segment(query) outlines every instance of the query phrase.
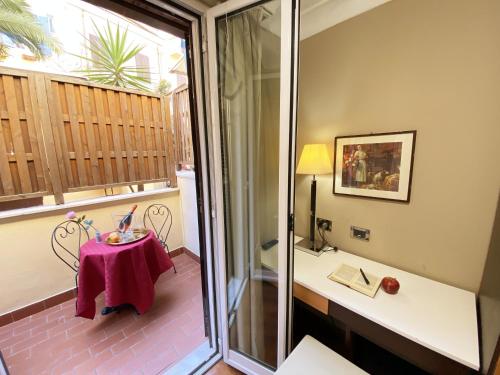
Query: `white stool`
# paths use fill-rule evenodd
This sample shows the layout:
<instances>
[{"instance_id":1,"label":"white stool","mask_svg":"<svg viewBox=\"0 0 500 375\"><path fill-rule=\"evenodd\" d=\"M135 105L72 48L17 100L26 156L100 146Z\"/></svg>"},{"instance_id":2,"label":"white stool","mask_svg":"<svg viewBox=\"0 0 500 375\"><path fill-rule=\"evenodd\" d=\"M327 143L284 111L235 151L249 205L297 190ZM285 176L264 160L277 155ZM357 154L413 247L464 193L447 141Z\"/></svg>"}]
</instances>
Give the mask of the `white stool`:
<instances>
[{"instance_id":1,"label":"white stool","mask_svg":"<svg viewBox=\"0 0 500 375\"><path fill-rule=\"evenodd\" d=\"M350 362L315 339L310 336L305 336L285 361L278 369L274 375L302 375L306 374L315 375L362 375L367 373Z\"/></svg>"}]
</instances>

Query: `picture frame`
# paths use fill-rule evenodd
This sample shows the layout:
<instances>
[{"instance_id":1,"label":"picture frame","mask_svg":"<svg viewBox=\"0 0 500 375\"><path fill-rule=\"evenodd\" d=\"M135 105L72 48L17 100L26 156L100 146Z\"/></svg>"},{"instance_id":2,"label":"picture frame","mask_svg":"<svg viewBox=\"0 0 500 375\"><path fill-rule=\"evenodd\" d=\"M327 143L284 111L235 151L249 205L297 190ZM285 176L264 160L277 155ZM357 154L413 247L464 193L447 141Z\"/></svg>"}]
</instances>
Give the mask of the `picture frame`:
<instances>
[{"instance_id":1,"label":"picture frame","mask_svg":"<svg viewBox=\"0 0 500 375\"><path fill-rule=\"evenodd\" d=\"M341 136L335 137L334 150L334 165L333 194L338 195L379 199L409 203L410 200L416 136L416 130L406 131L357 135Z\"/></svg>"}]
</instances>

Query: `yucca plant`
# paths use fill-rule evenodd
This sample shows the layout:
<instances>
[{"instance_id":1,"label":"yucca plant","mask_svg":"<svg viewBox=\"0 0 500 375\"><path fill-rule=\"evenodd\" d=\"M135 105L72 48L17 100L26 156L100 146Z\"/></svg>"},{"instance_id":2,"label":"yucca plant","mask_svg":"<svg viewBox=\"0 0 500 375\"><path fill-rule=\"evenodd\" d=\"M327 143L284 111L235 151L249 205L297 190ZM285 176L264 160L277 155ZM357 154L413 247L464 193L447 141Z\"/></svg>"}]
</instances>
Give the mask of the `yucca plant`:
<instances>
[{"instance_id":1,"label":"yucca plant","mask_svg":"<svg viewBox=\"0 0 500 375\"><path fill-rule=\"evenodd\" d=\"M15 43L26 46L32 52L34 56L40 59L45 58L43 48L48 47L56 53L60 52L60 45L56 38L49 35L45 32L32 13L29 6L25 0L0 0L0 33L8 37ZM8 55L8 46L0 42L0 46L1 56L5 59Z\"/></svg>"},{"instance_id":2,"label":"yucca plant","mask_svg":"<svg viewBox=\"0 0 500 375\"><path fill-rule=\"evenodd\" d=\"M149 81L140 75L149 72L148 67L137 67L130 64L132 59L143 50L144 45L132 44L127 41L128 32L128 28L122 31L118 25L113 29L108 20L107 25L102 32L94 23L92 24L98 39L92 40L84 36L87 42L86 48L91 56L76 55L84 60L90 62L90 68L78 70L91 81L126 88L132 88L149 91L147 85Z\"/></svg>"}]
</instances>

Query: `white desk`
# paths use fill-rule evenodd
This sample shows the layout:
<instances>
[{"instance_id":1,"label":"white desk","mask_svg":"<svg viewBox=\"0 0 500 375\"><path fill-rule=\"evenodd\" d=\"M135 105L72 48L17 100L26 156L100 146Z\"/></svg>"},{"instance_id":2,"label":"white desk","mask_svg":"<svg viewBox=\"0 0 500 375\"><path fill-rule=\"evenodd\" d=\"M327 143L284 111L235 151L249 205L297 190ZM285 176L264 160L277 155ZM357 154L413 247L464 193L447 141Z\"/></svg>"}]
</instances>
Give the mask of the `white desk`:
<instances>
[{"instance_id":1,"label":"white desk","mask_svg":"<svg viewBox=\"0 0 500 375\"><path fill-rule=\"evenodd\" d=\"M480 365L479 355L478 330L475 294L376 262L343 251L322 253L318 258L295 248L294 257L294 282L304 288L294 288L294 295L327 315L329 300L377 324L433 351L451 359L471 369L478 370ZM388 276L396 277L402 286L397 295L389 295L380 289L373 299L328 279L327 276L343 263L349 264L381 277ZM261 252L261 260L263 265L276 272L277 268L277 246ZM326 299L321 302L308 294L308 290ZM299 242L302 238L295 235L295 243Z\"/></svg>"},{"instance_id":2,"label":"white desk","mask_svg":"<svg viewBox=\"0 0 500 375\"><path fill-rule=\"evenodd\" d=\"M304 288L418 344L475 370L480 368L475 294L400 270L341 251L324 253L319 258L296 249L294 261L294 282ZM401 286L397 295L390 295L380 289L373 299L328 279L327 276L343 263L346 263L382 277L392 276L397 278Z\"/></svg>"}]
</instances>

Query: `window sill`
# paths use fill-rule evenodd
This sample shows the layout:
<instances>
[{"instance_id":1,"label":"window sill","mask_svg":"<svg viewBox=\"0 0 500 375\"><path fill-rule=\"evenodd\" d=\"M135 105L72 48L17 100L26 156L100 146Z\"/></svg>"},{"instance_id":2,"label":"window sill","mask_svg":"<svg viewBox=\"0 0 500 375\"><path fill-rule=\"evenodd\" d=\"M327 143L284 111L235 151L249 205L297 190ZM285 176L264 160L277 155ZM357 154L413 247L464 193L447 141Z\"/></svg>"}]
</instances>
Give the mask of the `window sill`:
<instances>
[{"instance_id":1,"label":"window sill","mask_svg":"<svg viewBox=\"0 0 500 375\"><path fill-rule=\"evenodd\" d=\"M24 208L0 212L0 223L14 221L30 219L36 216L41 216L45 214L51 214L68 211L70 209L100 206L105 206L111 203L137 199L139 198L173 194L178 192L180 188L164 188L148 191L131 193L127 194L94 198L70 202L59 205L40 206L27 208Z\"/></svg>"}]
</instances>

